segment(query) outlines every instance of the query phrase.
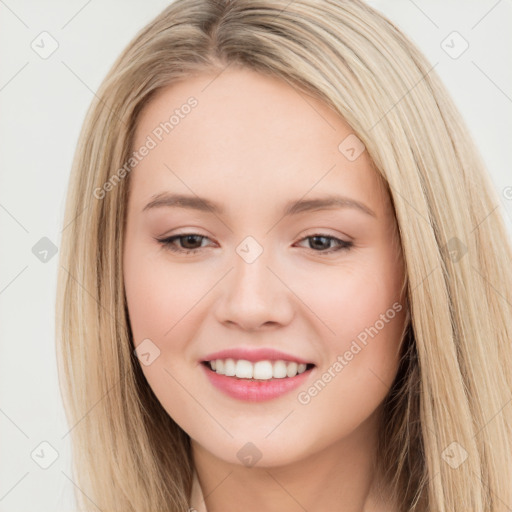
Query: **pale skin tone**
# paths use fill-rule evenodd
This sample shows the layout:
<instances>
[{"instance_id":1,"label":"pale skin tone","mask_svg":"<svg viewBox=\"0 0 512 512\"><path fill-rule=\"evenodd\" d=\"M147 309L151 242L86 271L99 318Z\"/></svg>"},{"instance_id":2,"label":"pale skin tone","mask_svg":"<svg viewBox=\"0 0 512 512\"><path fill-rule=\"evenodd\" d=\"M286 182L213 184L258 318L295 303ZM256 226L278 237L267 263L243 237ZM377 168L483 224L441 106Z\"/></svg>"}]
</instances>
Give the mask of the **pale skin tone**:
<instances>
[{"instance_id":1,"label":"pale skin tone","mask_svg":"<svg viewBox=\"0 0 512 512\"><path fill-rule=\"evenodd\" d=\"M155 128L193 95L199 103L147 155L132 172L124 252L124 280L135 347L148 337L161 351L152 364L142 367L149 384L165 409L191 437L195 466L209 512L309 511L379 512L395 510L376 495L374 459L380 407L396 375L399 359L399 344L405 316L405 306L383 325L375 323L395 304L405 304L400 294L404 268L396 236L396 223L388 196L379 181L366 151L352 161L337 147L353 131L340 116L316 98L301 93L283 81L248 70L230 67L213 80L216 74L200 74L160 91L146 106L139 119L133 148L141 147ZM305 386L272 400L256 403L233 399L212 386L199 363L204 357L215 351L239 346L275 348L315 363ZM320 198L335 194L363 204L363 209L347 205L283 216L283 207L290 201ZM167 206L144 207L164 192L209 199L224 208L222 213ZM332 371L339 355L343 356L360 333L377 324L380 329L339 372ZM249 265L236 251L237 247L249 235L263 248L263 253ZM306 404L298 401L298 392L307 390L330 369L335 376ZM249 441L262 453L254 467L245 466L236 454ZM195 254L176 253L157 240L180 234L197 234L197 238L174 238L173 247L184 250L199 249ZM341 245L336 239L353 244L347 249L331 251Z\"/></svg>"}]
</instances>

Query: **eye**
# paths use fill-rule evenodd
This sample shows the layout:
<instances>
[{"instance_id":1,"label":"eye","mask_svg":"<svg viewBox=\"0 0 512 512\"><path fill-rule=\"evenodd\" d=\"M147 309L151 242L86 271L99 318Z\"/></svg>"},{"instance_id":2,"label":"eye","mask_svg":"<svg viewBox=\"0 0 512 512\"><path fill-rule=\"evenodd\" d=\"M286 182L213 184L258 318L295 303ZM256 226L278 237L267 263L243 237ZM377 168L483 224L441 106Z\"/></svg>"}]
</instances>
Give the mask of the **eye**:
<instances>
[{"instance_id":1,"label":"eye","mask_svg":"<svg viewBox=\"0 0 512 512\"><path fill-rule=\"evenodd\" d=\"M194 247L191 248L187 247L189 244L193 246L197 244L197 239L206 239L207 237L198 234L190 233L185 234L177 235L161 239L157 239L163 246L174 252L189 254L198 252L201 247L201 243L198 248ZM178 240L180 241L185 240L185 248L179 247L176 246L174 242Z\"/></svg>"},{"instance_id":2,"label":"eye","mask_svg":"<svg viewBox=\"0 0 512 512\"><path fill-rule=\"evenodd\" d=\"M337 252L343 250L349 250L353 246L353 242L349 241L345 241L329 235L317 233L306 237L301 240L310 240L309 245L321 249L327 245L334 241L337 245L337 247L331 248L328 250L316 250L313 252L318 252L323 255L332 253Z\"/></svg>"},{"instance_id":3,"label":"eye","mask_svg":"<svg viewBox=\"0 0 512 512\"><path fill-rule=\"evenodd\" d=\"M202 247L201 243L203 239L208 239L208 237L193 233L185 233L187 234L176 235L162 239L156 240L165 247L174 252L186 254L193 254L199 252ZM343 250L348 250L353 246L353 242L339 239L335 237L324 234L315 234L303 238L299 241L310 240L310 245L314 251L323 255ZM330 245L333 240L338 246L324 251L326 245ZM176 246L177 240L182 245L184 240L185 247L180 247ZM199 241L199 247L196 246Z\"/></svg>"}]
</instances>

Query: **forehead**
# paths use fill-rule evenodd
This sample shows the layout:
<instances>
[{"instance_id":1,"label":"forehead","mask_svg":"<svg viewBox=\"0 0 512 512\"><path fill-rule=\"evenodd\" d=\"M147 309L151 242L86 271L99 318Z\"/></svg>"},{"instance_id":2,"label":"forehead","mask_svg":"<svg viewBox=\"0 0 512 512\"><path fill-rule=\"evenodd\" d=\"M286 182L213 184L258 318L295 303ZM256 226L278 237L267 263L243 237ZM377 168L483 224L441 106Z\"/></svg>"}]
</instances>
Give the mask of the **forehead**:
<instances>
[{"instance_id":1,"label":"forehead","mask_svg":"<svg viewBox=\"0 0 512 512\"><path fill-rule=\"evenodd\" d=\"M269 146L285 147L288 142L308 138L317 145L321 140L325 140L325 147L332 149L331 139L337 140L342 132L351 133L349 125L322 101L300 90L295 86L279 78L262 74L246 68L228 69L216 74L204 73L192 76L159 90L143 109L139 118L137 129L137 139L152 131L160 123L170 119L174 111L179 117L172 121L172 139L184 132L190 135L187 125L193 124L199 143L204 144L213 140L220 145L224 139L226 145L236 137L237 144L244 142L252 146L258 142L264 142ZM198 105L183 116L179 109L187 110L186 105L189 98L194 98Z\"/></svg>"},{"instance_id":2,"label":"forehead","mask_svg":"<svg viewBox=\"0 0 512 512\"><path fill-rule=\"evenodd\" d=\"M144 108L139 117L133 147L135 151L152 138L154 146L132 173L135 195L146 198L166 190L188 193L195 192L202 196L231 198L235 192L241 205L251 201L269 204L278 200L301 197L310 190L313 195L338 192L351 195L356 199L373 202L373 209L379 211L382 188L367 152L363 151L357 159L350 159L342 150L347 137L355 137L351 128L341 117L318 98L308 95L281 79L260 74L250 69L228 69L219 74L199 74L161 89Z\"/></svg>"}]
</instances>

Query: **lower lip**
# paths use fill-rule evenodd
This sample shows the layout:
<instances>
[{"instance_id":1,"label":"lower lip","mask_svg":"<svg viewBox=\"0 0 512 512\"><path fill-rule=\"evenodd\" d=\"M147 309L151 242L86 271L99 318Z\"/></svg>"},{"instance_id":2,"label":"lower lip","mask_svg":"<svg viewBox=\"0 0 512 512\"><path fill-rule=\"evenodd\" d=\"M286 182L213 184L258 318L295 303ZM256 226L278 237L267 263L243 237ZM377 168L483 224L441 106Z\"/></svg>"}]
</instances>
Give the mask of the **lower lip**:
<instances>
[{"instance_id":1,"label":"lower lip","mask_svg":"<svg viewBox=\"0 0 512 512\"><path fill-rule=\"evenodd\" d=\"M259 402L276 398L287 393L301 385L308 377L314 367L295 376L277 379L261 380L254 380L244 379L222 375L217 373L204 364L200 364L213 385L224 393L233 398L246 401Z\"/></svg>"}]
</instances>

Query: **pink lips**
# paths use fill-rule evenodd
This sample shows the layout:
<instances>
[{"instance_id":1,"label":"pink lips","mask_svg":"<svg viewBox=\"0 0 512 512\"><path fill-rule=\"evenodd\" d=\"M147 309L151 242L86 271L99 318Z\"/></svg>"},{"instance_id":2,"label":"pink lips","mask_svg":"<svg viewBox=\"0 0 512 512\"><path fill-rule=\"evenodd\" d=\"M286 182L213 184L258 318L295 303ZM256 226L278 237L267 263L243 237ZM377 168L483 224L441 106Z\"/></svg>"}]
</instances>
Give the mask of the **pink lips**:
<instances>
[{"instance_id":1,"label":"pink lips","mask_svg":"<svg viewBox=\"0 0 512 512\"><path fill-rule=\"evenodd\" d=\"M276 360L293 361L299 363L307 364L311 362L303 359L280 351L275 349L265 348L252 349L235 348L219 351L211 354L205 357L202 361L210 361L218 359L224 359L231 358L237 360L242 359L254 362L262 360L269 360L273 361Z\"/></svg>"},{"instance_id":2,"label":"pink lips","mask_svg":"<svg viewBox=\"0 0 512 512\"><path fill-rule=\"evenodd\" d=\"M266 380L252 380L218 374L210 368L206 361L231 358L237 360L243 359L253 362L264 360L281 360L313 365L306 360L274 349L250 349L234 348L212 353L205 357L200 365L213 386L229 396L239 400L255 402L259 402L276 398L296 388L308 379L312 370L311 368L293 377L277 378Z\"/></svg>"}]
</instances>

